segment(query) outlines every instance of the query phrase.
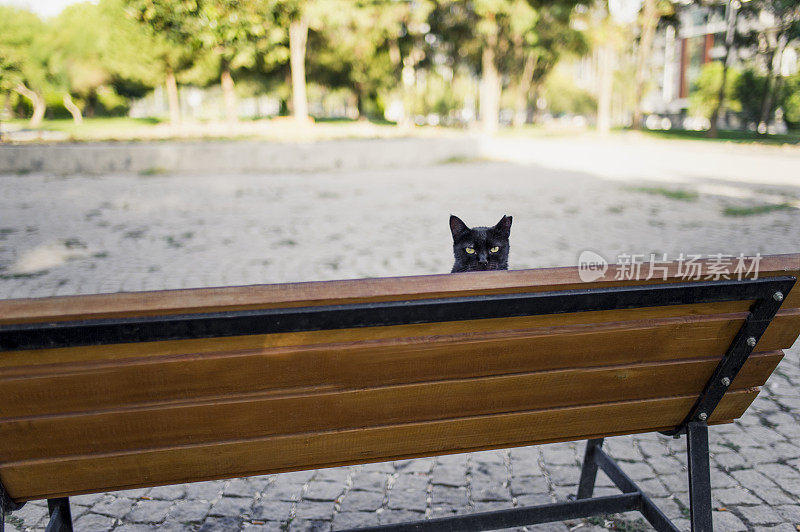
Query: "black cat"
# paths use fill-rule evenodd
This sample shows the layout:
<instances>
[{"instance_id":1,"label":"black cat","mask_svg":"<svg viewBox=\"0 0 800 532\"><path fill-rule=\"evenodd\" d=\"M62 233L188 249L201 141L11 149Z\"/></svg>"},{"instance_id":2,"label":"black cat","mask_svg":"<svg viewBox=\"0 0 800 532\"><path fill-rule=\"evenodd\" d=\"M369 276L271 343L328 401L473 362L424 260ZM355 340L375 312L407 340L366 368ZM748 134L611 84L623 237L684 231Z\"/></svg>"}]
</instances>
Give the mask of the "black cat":
<instances>
[{"instance_id":1,"label":"black cat","mask_svg":"<svg viewBox=\"0 0 800 532\"><path fill-rule=\"evenodd\" d=\"M461 219L451 214L449 222L454 242L453 246L455 262L451 273L473 271L508 270L509 239L512 217L505 215L494 227L480 227L468 228Z\"/></svg>"}]
</instances>

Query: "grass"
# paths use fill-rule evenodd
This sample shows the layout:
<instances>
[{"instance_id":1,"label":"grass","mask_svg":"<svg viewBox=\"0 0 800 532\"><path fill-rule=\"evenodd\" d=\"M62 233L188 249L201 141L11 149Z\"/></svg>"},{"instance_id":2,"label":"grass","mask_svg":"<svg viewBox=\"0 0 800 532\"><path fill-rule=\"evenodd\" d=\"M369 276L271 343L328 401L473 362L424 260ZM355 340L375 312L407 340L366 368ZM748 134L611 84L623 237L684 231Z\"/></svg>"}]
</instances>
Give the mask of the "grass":
<instances>
[{"instance_id":1,"label":"grass","mask_svg":"<svg viewBox=\"0 0 800 532\"><path fill-rule=\"evenodd\" d=\"M692 140L716 142L722 141L726 142L747 143L777 145L789 144L800 145L800 131L791 131L786 134L776 135L761 135L756 132L732 130L720 130L717 138L709 138L706 131L672 130L661 131L649 130L643 130L642 133L653 137L665 139Z\"/></svg>"},{"instance_id":2,"label":"grass","mask_svg":"<svg viewBox=\"0 0 800 532\"><path fill-rule=\"evenodd\" d=\"M787 203L781 203L777 204L765 204L747 207L726 206L723 210L723 215L731 217L740 217L758 215L776 211L789 210L795 209L794 205Z\"/></svg>"},{"instance_id":3,"label":"grass","mask_svg":"<svg viewBox=\"0 0 800 532\"><path fill-rule=\"evenodd\" d=\"M694 201L698 199L698 194L692 191L681 189L672 189L661 187L638 187L632 189L633 191L662 196L669 199L684 201Z\"/></svg>"}]
</instances>

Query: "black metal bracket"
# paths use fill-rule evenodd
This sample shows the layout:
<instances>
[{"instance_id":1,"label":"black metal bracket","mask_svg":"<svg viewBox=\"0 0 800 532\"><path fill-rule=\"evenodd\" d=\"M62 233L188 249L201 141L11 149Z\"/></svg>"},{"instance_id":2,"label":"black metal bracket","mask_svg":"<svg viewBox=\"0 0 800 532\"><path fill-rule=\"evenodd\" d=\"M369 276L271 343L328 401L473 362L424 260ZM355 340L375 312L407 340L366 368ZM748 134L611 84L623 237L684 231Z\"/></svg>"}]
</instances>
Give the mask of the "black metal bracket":
<instances>
[{"instance_id":1,"label":"black metal bracket","mask_svg":"<svg viewBox=\"0 0 800 532\"><path fill-rule=\"evenodd\" d=\"M0 351L5 351L235 336L399 325L556 314L758 299L782 289L786 294L794 283L794 277L770 277L757 279L704 281L554 291L379 302L292 308L265 309L141 317L94 319L61 322L27 323L0 325Z\"/></svg>"},{"instance_id":2,"label":"black metal bracket","mask_svg":"<svg viewBox=\"0 0 800 532\"><path fill-rule=\"evenodd\" d=\"M794 286L796 279L792 277L772 278L775 282L765 286L751 307L748 315L700 395L697 401L683 422L674 429L661 432L665 435L675 436L686 431L688 424L695 422L707 422L753 351L761 337L780 308L785 296Z\"/></svg>"}]
</instances>

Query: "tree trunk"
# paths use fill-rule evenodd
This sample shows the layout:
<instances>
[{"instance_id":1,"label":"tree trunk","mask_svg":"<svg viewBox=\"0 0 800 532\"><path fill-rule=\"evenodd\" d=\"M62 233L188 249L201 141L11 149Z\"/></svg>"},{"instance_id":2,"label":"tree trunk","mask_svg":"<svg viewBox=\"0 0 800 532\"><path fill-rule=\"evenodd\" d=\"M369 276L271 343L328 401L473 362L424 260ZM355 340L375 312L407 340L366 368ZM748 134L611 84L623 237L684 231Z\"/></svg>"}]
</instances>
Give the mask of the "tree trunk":
<instances>
[{"instance_id":1,"label":"tree trunk","mask_svg":"<svg viewBox=\"0 0 800 532\"><path fill-rule=\"evenodd\" d=\"M225 108L226 118L229 123L236 123L238 119L236 106L237 107L234 82L232 78L229 66L226 63L223 67L221 75L221 86L223 91Z\"/></svg>"},{"instance_id":2,"label":"tree trunk","mask_svg":"<svg viewBox=\"0 0 800 532\"><path fill-rule=\"evenodd\" d=\"M772 106L773 96L775 92L775 85L776 71L779 72L781 64L783 52L786 44L783 34L778 38L778 43L769 62L768 72L764 94L762 101L758 130L760 132L766 133L772 118Z\"/></svg>"},{"instance_id":3,"label":"tree trunk","mask_svg":"<svg viewBox=\"0 0 800 532\"><path fill-rule=\"evenodd\" d=\"M723 67L722 78L718 94L717 104L712 113L710 121L710 128L707 134L708 138L718 138L718 127L719 117L724 105L724 100L730 56L730 51L733 45L738 9L735 3L729 0L726 6L726 19L727 25L725 43L725 52L723 60Z\"/></svg>"},{"instance_id":4,"label":"tree trunk","mask_svg":"<svg viewBox=\"0 0 800 532\"><path fill-rule=\"evenodd\" d=\"M613 87L614 51L611 44L605 43L598 50L598 64L599 76L598 99L597 131L604 136L609 134L611 126L611 108Z\"/></svg>"},{"instance_id":5,"label":"tree trunk","mask_svg":"<svg viewBox=\"0 0 800 532\"><path fill-rule=\"evenodd\" d=\"M170 121L173 126L179 125L181 121L181 113L177 82L173 71L171 67L169 67L166 74L166 80L165 80L169 111L170 115Z\"/></svg>"},{"instance_id":6,"label":"tree trunk","mask_svg":"<svg viewBox=\"0 0 800 532\"><path fill-rule=\"evenodd\" d=\"M644 0L643 13L643 18L637 59L635 79L635 89L633 123L633 129L640 129L642 126L642 118L643 113L641 107L644 90L644 86L648 78L646 73L657 23L660 16L657 6L657 0Z\"/></svg>"},{"instance_id":7,"label":"tree trunk","mask_svg":"<svg viewBox=\"0 0 800 532\"><path fill-rule=\"evenodd\" d=\"M30 126L35 128L40 126L46 110L46 104L43 97L36 92L30 89L22 83L20 83L15 87L15 91L31 101L33 108L33 113L30 122Z\"/></svg>"},{"instance_id":8,"label":"tree trunk","mask_svg":"<svg viewBox=\"0 0 800 532\"><path fill-rule=\"evenodd\" d=\"M522 127L526 123L529 97L533 76L538 58L533 52L529 52L526 57L522 74L519 81L515 107L516 107L512 125L516 128Z\"/></svg>"},{"instance_id":9,"label":"tree trunk","mask_svg":"<svg viewBox=\"0 0 800 532\"><path fill-rule=\"evenodd\" d=\"M74 124L82 124L83 119L81 110L78 107L74 102L70 94L66 93L63 97L63 101L65 108L69 111L73 118Z\"/></svg>"},{"instance_id":10,"label":"tree trunk","mask_svg":"<svg viewBox=\"0 0 800 532\"><path fill-rule=\"evenodd\" d=\"M303 123L308 122L308 105L306 89L305 61L308 30L308 22L302 18L300 20L292 21L289 30L291 75L293 114L296 120Z\"/></svg>"},{"instance_id":11,"label":"tree trunk","mask_svg":"<svg viewBox=\"0 0 800 532\"><path fill-rule=\"evenodd\" d=\"M482 74L480 92L480 113L483 132L491 135L497 131L499 123L499 109L501 86L501 80L495 62L496 49L498 40L498 29L493 16L489 15L489 20L491 27L483 47L482 58Z\"/></svg>"}]
</instances>

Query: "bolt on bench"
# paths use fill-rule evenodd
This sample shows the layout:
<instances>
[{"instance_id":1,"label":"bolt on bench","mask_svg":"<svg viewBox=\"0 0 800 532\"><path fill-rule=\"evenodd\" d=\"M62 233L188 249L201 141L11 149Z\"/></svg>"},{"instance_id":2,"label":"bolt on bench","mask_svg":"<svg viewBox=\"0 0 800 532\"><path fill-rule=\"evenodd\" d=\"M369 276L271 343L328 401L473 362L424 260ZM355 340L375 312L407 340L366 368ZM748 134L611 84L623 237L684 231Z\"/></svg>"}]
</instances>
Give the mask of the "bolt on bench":
<instances>
[{"instance_id":1,"label":"bolt on bench","mask_svg":"<svg viewBox=\"0 0 800 532\"><path fill-rule=\"evenodd\" d=\"M603 437L656 431L687 438L692 530L712 530L707 425L731 422L743 414L800 331L800 291L793 288L800 269L800 255L761 257L757 279L706 280L713 268L704 262L698 280L683 280L677 263L669 263L661 279L615 281L620 266L612 266L597 282L580 283L577 268L568 268L15 300L0 301L0 495L4 512L13 511L29 500L48 499L51 516L49 530L72 530L68 496L79 494L564 441L589 439L576 499L559 503L371 528L367 530L483 530L637 510L659 531L678 530L602 449ZM623 493L591 497L598 468L603 470Z\"/></svg>"}]
</instances>

